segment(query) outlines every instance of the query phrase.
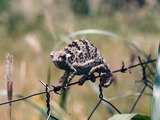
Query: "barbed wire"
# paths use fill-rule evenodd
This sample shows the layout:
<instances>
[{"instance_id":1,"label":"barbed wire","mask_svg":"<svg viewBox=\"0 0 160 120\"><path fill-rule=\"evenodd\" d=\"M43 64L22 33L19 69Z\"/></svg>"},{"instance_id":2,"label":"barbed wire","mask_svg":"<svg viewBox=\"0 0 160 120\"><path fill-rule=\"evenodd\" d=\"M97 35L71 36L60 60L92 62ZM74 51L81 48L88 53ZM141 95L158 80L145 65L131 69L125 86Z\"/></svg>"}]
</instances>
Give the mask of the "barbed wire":
<instances>
[{"instance_id":1,"label":"barbed wire","mask_svg":"<svg viewBox=\"0 0 160 120\"><path fill-rule=\"evenodd\" d=\"M125 67L125 65L123 61L122 63L122 67L120 69L116 70L115 70L111 73L118 73L116 72L126 73L128 70L131 74L130 69L140 66L142 67L142 81L144 82L144 86L140 94L137 98L132 107L129 113L133 113L132 112L134 109L139 100L144 92L144 89L145 91L146 87L148 87L152 90L153 90L152 85L151 87L150 82L147 77L146 72L146 68L149 66L147 65L156 61L156 59L151 60L149 55L146 62L142 62L142 61L140 57L138 57L139 61L139 63L134 65L128 66L130 67ZM49 85L44 84L41 80L41 82L45 87L45 91L40 92L32 94L27 96L12 100L3 102L0 103L0 105L3 105L12 103L27 99L38 95L45 94L46 94L46 99L47 113L48 117L47 115L47 120L50 120L48 119L52 118L56 120L60 120L59 119L51 115L50 106L50 93L53 92L60 95L60 90L63 89L63 86L59 85L61 86L56 86L52 85L53 89L50 90L48 86ZM100 99L98 103L97 103L95 107L90 114L88 118L88 120L90 120L91 117L102 101L106 102L107 103L113 108L120 114L122 113L112 104L108 101L103 98L102 86L100 84L99 86L99 99ZM67 87L73 86L74 85L79 84L79 81L76 82L70 83L69 83ZM98 75L97 77L99 77Z\"/></svg>"}]
</instances>

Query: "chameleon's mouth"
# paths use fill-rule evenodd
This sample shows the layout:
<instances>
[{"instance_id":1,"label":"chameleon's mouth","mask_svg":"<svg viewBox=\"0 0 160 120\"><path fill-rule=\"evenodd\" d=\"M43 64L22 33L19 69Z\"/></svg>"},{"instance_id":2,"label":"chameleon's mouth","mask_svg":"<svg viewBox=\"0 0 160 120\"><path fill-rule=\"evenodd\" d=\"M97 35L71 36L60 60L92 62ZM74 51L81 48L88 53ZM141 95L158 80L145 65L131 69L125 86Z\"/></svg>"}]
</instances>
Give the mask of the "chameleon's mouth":
<instances>
[{"instance_id":1,"label":"chameleon's mouth","mask_svg":"<svg viewBox=\"0 0 160 120\"><path fill-rule=\"evenodd\" d=\"M62 69L67 69L67 66L64 62L60 61L62 62L58 61L53 61L53 62L57 68Z\"/></svg>"},{"instance_id":2,"label":"chameleon's mouth","mask_svg":"<svg viewBox=\"0 0 160 120\"><path fill-rule=\"evenodd\" d=\"M58 61L53 61L53 62L57 68L59 68Z\"/></svg>"}]
</instances>

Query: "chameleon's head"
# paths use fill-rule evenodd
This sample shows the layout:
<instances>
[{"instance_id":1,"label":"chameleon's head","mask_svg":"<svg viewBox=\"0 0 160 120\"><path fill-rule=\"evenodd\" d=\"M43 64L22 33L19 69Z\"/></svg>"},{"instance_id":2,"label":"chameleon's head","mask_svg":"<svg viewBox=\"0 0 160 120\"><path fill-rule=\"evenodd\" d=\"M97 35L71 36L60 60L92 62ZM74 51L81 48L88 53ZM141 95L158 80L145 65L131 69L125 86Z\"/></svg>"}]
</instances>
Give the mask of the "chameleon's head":
<instances>
[{"instance_id":1,"label":"chameleon's head","mask_svg":"<svg viewBox=\"0 0 160 120\"><path fill-rule=\"evenodd\" d=\"M52 51L50 54L50 56L52 60L52 61L55 65L57 67L61 69L64 69L67 65L66 56L66 52L64 51Z\"/></svg>"}]
</instances>

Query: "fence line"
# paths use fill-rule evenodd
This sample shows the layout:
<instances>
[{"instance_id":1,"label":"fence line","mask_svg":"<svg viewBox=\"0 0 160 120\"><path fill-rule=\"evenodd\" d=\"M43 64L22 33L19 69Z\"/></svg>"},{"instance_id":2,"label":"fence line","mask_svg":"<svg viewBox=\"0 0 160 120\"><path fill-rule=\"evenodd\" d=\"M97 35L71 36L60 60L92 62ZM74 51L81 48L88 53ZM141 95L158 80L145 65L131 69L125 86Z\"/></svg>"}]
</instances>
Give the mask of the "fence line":
<instances>
[{"instance_id":1,"label":"fence line","mask_svg":"<svg viewBox=\"0 0 160 120\"><path fill-rule=\"evenodd\" d=\"M125 67L125 65L123 61L122 63L122 67L120 68L121 69L115 70L111 73L118 73L116 72L126 73L128 70L130 73L130 69L140 66L142 67L142 79L140 79L144 82L144 86L141 92L134 103L129 113L133 113L132 112L137 104L143 93L146 88L147 87L148 87L152 90L153 90L152 86L149 84L150 82L147 78L146 72L146 68L149 66L147 65L156 61L156 59L150 60L150 54L147 58L146 62L142 62L141 58L139 57L138 56L139 62L138 64L131 65L133 66ZM43 94L46 94L46 98L47 112L47 116L48 114L47 120L48 120L52 117L53 119L58 120L58 118L54 117L51 115L50 106L50 93L53 92L57 94L60 94L59 91L64 88L61 86L56 86L52 85L53 89L50 89L49 91L48 85L46 85L41 81L42 84L45 85L46 88L45 91L40 92L32 94L27 96L12 100L3 102L0 103L0 106L3 105L12 103L27 99L32 97L35 96ZM103 98L102 86L100 84L99 86L99 99L100 99L98 103L97 103L95 107L90 114L88 118L88 120L89 120L102 101L106 102L107 103L112 107L120 114L122 113L112 104L108 101ZM69 82L68 87L70 87L71 86L79 83L79 81L76 82L70 83Z\"/></svg>"}]
</instances>

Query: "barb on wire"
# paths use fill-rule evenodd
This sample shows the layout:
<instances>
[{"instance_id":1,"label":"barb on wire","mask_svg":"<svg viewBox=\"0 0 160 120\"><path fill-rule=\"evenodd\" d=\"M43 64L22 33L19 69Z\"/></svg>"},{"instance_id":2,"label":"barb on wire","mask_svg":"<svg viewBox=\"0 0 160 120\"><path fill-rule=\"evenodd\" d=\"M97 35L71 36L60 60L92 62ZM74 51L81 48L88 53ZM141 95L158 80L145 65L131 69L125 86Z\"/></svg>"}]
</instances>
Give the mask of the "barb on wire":
<instances>
[{"instance_id":1,"label":"barb on wire","mask_svg":"<svg viewBox=\"0 0 160 120\"><path fill-rule=\"evenodd\" d=\"M130 68L125 67L125 65L123 61L122 62L121 72L124 73L127 71L129 71L130 74L132 72L128 69Z\"/></svg>"},{"instance_id":2,"label":"barb on wire","mask_svg":"<svg viewBox=\"0 0 160 120\"><path fill-rule=\"evenodd\" d=\"M143 65L147 63L157 62L156 61L156 59L152 59L154 60L151 60L147 62L140 63L127 67L127 69L131 69L141 65ZM126 69L126 67L123 67L123 64L122 67L123 68L113 71L113 73L121 72L125 70L123 69Z\"/></svg>"},{"instance_id":3,"label":"barb on wire","mask_svg":"<svg viewBox=\"0 0 160 120\"><path fill-rule=\"evenodd\" d=\"M142 80L143 80L145 85L142 90L141 93L134 104L131 110L129 111L131 112L133 111L136 105L144 91L146 87L148 87L152 89L153 88L149 85L150 81L147 79L146 72L146 68L148 64L156 61L156 59L150 60L150 58L149 56L146 62L142 62L141 58L139 56L139 61L140 63L127 67L126 68L124 62L122 62L122 67L119 69L112 72L112 73L116 73L119 72L124 73L128 70L131 74L130 69L140 66L142 67L142 74L143 72ZM33 94L17 99L12 100L4 102L1 102L0 105L3 105L12 103L27 99L37 95L46 94L46 102L48 110L47 111L48 118L46 119L48 120L52 117L56 120L58 120L58 119L52 116L51 116L50 107L50 92L53 92L60 95L60 90L64 88L60 85L61 86L56 86L52 85L53 89L51 91L48 86L49 85L47 85L41 81L41 82L46 88L46 90L45 91ZM106 102L107 103L111 106L120 114L122 113L112 104L108 101L103 98L102 86L99 85L99 99L100 99L99 101L89 116L88 119L89 120L102 101ZM79 84L79 81L73 83L69 83L67 87L74 85ZM96 78L99 77L98 75Z\"/></svg>"},{"instance_id":4,"label":"barb on wire","mask_svg":"<svg viewBox=\"0 0 160 120\"><path fill-rule=\"evenodd\" d=\"M53 87L53 91L57 94L61 95L62 94L58 92L62 89L62 86L58 86L50 85Z\"/></svg>"},{"instance_id":5,"label":"barb on wire","mask_svg":"<svg viewBox=\"0 0 160 120\"><path fill-rule=\"evenodd\" d=\"M44 94L47 92L45 91L41 92L40 92L33 94L20 98L8 101L2 102L0 104L1 105L9 104L12 103L27 99L32 97L35 96L39 95ZM148 63L156 62L156 59L152 59L154 60L151 60L147 62L139 63L128 67L128 69L131 69L141 65L143 65L147 63L150 64ZM57 95L57 92L61 90L62 86L53 86L52 84L53 90L50 90L50 92L54 91ZM115 70L111 73L114 73L121 72L122 71L122 67L121 69ZM71 86L79 83L79 81L76 82L68 84L68 86Z\"/></svg>"}]
</instances>

